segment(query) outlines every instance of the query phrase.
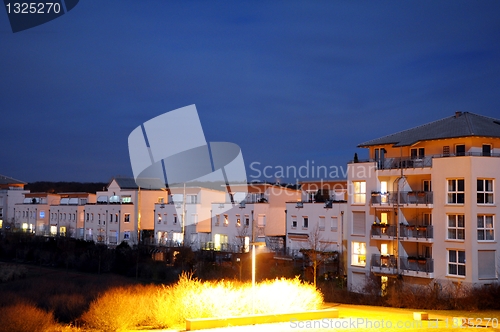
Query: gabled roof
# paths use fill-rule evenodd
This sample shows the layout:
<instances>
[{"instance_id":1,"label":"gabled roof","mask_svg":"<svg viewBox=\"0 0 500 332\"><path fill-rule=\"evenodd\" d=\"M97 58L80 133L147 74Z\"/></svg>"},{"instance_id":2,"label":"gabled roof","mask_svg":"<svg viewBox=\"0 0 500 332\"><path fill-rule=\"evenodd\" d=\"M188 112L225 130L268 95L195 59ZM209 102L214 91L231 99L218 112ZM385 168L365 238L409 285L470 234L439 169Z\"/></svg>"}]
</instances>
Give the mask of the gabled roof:
<instances>
[{"instance_id":1,"label":"gabled roof","mask_svg":"<svg viewBox=\"0 0 500 332\"><path fill-rule=\"evenodd\" d=\"M25 185L28 184L19 180L17 180L13 178L5 176L0 174L0 185L7 185L20 184Z\"/></svg>"},{"instance_id":2,"label":"gabled roof","mask_svg":"<svg viewBox=\"0 0 500 332\"><path fill-rule=\"evenodd\" d=\"M379 138L367 141L358 145L358 147L366 147L380 145L392 144L396 147L403 146L410 146L420 141L443 139L451 138L477 136L484 137L493 137L500 138L500 120L467 112L456 112L455 116L448 117L406 130Z\"/></svg>"},{"instance_id":3,"label":"gabled roof","mask_svg":"<svg viewBox=\"0 0 500 332\"><path fill-rule=\"evenodd\" d=\"M114 180L121 189L138 189L138 186L135 181L134 178L124 177L116 177L112 179L108 185L109 188L109 186L113 181Z\"/></svg>"}]
</instances>

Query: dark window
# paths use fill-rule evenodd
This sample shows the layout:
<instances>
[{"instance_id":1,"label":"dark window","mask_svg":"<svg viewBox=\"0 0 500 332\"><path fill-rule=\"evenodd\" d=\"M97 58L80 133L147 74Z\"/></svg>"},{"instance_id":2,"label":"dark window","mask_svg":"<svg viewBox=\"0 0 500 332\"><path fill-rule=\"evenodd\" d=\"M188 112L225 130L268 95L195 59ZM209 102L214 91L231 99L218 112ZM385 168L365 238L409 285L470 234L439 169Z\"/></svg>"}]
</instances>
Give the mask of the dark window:
<instances>
[{"instance_id":1,"label":"dark window","mask_svg":"<svg viewBox=\"0 0 500 332\"><path fill-rule=\"evenodd\" d=\"M491 156L491 145L487 144L484 144L482 147L482 155L485 156Z\"/></svg>"}]
</instances>

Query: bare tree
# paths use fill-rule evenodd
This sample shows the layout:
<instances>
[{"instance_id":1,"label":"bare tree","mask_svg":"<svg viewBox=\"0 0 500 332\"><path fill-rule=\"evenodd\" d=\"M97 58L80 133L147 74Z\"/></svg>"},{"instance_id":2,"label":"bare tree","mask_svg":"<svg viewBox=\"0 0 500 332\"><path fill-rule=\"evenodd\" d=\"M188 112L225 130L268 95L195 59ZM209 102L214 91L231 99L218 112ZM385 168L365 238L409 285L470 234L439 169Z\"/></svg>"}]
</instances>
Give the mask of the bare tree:
<instances>
[{"instance_id":1,"label":"bare tree","mask_svg":"<svg viewBox=\"0 0 500 332\"><path fill-rule=\"evenodd\" d=\"M311 261L313 270L313 280L314 287L316 287L317 277L317 270L320 265L330 258L334 257L338 257L338 253L335 251L328 251L329 242L324 240L320 229L319 224L316 224L312 231L309 233L308 242L309 249L304 248L299 251L302 253Z\"/></svg>"},{"instance_id":2,"label":"bare tree","mask_svg":"<svg viewBox=\"0 0 500 332\"><path fill-rule=\"evenodd\" d=\"M245 239L247 238L249 231L249 226L242 224L236 226L238 235L236 236L238 245L239 245L240 251L242 253L246 252L245 243Z\"/></svg>"}]
</instances>

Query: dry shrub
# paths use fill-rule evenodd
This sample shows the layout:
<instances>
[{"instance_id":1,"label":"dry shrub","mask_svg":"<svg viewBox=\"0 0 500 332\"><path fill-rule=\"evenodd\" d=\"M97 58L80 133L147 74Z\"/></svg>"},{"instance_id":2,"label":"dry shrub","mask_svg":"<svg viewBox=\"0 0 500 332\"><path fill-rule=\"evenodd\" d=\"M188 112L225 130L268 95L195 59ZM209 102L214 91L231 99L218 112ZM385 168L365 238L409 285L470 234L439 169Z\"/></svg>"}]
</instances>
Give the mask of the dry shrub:
<instances>
[{"instance_id":1,"label":"dry shrub","mask_svg":"<svg viewBox=\"0 0 500 332\"><path fill-rule=\"evenodd\" d=\"M25 303L20 303L1 308L0 311L0 332L37 332L52 331L56 328L56 324L51 313L46 312L33 305Z\"/></svg>"},{"instance_id":2,"label":"dry shrub","mask_svg":"<svg viewBox=\"0 0 500 332\"><path fill-rule=\"evenodd\" d=\"M442 283L431 283L427 285L417 285L398 281L389 292L385 303L393 307L422 309L445 310L474 310L479 309L480 298L482 295L482 287L475 288L471 285L450 282Z\"/></svg>"},{"instance_id":3,"label":"dry shrub","mask_svg":"<svg viewBox=\"0 0 500 332\"><path fill-rule=\"evenodd\" d=\"M323 301L322 294L315 290L312 285L301 283L298 279L292 280L281 279L257 284L253 294L251 284L229 281L201 281L189 275L184 274L174 286L149 286L121 288L108 291L91 304L90 309L83 315L82 320L90 327L110 331L116 331L134 328L141 326L150 326L155 328L178 327L185 323L185 318L227 317L252 314L254 308L256 314L261 313L269 314L319 309Z\"/></svg>"},{"instance_id":4,"label":"dry shrub","mask_svg":"<svg viewBox=\"0 0 500 332\"><path fill-rule=\"evenodd\" d=\"M57 294L50 296L47 300L47 306L53 310L55 316L59 322L71 322L78 318L87 308L87 300L84 295L75 292L70 294L65 293L61 294Z\"/></svg>"},{"instance_id":5,"label":"dry shrub","mask_svg":"<svg viewBox=\"0 0 500 332\"><path fill-rule=\"evenodd\" d=\"M134 328L143 325L147 325L151 319L151 309L156 286L142 286L138 285L133 287L122 287L108 290L96 300L92 302L88 311L83 314L81 318L85 325L91 328L106 331L120 331Z\"/></svg>"}]
</instances>

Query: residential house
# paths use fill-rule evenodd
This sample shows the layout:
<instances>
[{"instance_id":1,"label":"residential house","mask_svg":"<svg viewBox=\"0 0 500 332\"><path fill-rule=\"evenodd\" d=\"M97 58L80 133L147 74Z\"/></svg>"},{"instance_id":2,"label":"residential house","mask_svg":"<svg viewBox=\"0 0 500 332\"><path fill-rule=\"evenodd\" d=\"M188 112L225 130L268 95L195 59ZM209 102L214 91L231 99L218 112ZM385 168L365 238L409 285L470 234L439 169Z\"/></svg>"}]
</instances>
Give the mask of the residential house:
<instances>
[{"instance_id":1,"label":"residential house","mask_svg":"<svg viewBox=\"0 0 500 332\"><path fill-rule=\"evenodd\" d=\"M202 187L188 184L186 187L181 186L169 188L170 193L168 201L155 203L154 208L155 220L154 231L156 243L160 245L173 246L178 246L184 244L188 245L194 250L199 250L202 243L210 242L211 224L211 214L212 202L224 200L225 195L225 191Z\"/></svg>"},{"instance_id":2,"label":"residential house","mask_svg":"<svg viewBox=\"0 0 500 332\"><path fill-rule=\"evenodd\" d=\"M49 215L51 229L56 226L56 234L60 236L66 236L80 239L84 239L84 224L85 208L87 204L96 204L96 195L89 193L60 193L59 195L60 199L58 204L51 204Z\"/></svg>"},{"instance_id":3,"label":"residential house","mask_svg":"<svg viewBox=\"0 0 500 332\"><path fill-rule=\"evenodd\" d=\"M0 175L0 231L4 226L10 228L15 226L15 216L14 211L16 204L22 203L24 199L24 195L30 191L23 189L26 183L4 175Z\"/></svg>"},{"instance_id":4,"label":"residential house","mask_svg":"<svg viewBox=\"0 0 500 332\"><path fill-rule=\"evenodd\" d=\"M498 219L500 208L498 201L500 170L500 120L466 112L456 112L453 116L362 143L358 146L369 149L369 159L350 163L348 174L349 204L349 217L352 222L347 230L348 248L348 285L351 290L360 291L370 275L380 278L383 291L390 277L400 277L410 283L428 285L432 282L439 284L448 283L487 284L498 281L499 266Z\"/></svg>"},{"instance_id":5,"label":"residential house","mask_svg":"<svg viewBox=\"0 0 500 332\"><path fill-rule=\"evenodd\" d=\"M286 219L285 214L286 202L300 200L301 192L297 189L277 184L259 183L251 183L247 185L232 186L230 194L226 194L226 200L212 203L212 240L204 245L204 249L210 249L233 252L248 252L250 243L261 242L260 250L276 251L283 250L286 232Z\"/></svg>"},{"instance_id":6,"label":"residential house","mask_svg":"<svg viewBox=\"0 0 500 332\"><path fill-rule=\"evenodd\" d=\"M46 193L25 193L23 203L16 204L14 214L16 228L19 228L26 232L34 233L37 235L45 235L56 236L58 231L57 229L57 225L51 225L49 220L50 206L59 204L60 197L58 194Z\"/></svg>"},{"instance_id":7,"label":"residential house","mask_svg":"<svg viewBox=\"0 0 500 332\"><path fill-rule=\"evenodd\" d=\"M153 242L155 224L154 205L156 203L168 200L168 193L164 190L151 190L138 187L133 178L116 177L110 181L106 191L100 191L96 192L96 202L92 203L88 202L85 206L83 223L85 240L91 240L109 245L117 245L123 241L127 242L131 245L141 242Z\"/></svg>"},{"instance_id":8,"label":"residential house","mask_svg":"<svg viewBox=\"0 0 500 332\"><path fill-rule=\"evenodd\" d=\"M301 200L286 203L286 254L293 257L302 257L301 249L312 249L320 251L331 252L336 251L341 255L347 253L343 239L343 231L346 226L344 215L347 210L347 181L326 181L322 180L316 181L300 182L302 194Z\"/></svg>"}]
</instances>

